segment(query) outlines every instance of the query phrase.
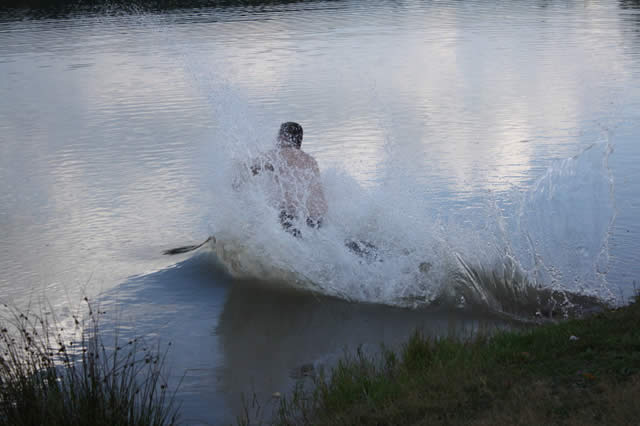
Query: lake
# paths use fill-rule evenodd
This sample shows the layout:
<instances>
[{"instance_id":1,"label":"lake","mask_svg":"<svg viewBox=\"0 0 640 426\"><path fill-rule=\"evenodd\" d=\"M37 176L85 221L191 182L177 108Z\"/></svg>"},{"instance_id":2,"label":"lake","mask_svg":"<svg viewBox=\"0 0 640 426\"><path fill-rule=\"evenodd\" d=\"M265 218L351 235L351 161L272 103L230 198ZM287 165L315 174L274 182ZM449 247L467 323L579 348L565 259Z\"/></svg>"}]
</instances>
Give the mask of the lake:
<instances>
[{"instance_id":1,"label":"lake","mask_svg":"<svg viewBox=\"0 0 640 426\"><path fill-rule=\"evenodd\" d=\"M640 1L354 1L196 3L186 8L121 7L116 4L88 8L0 9L0 300L20 306L45 300L62 318L80 307L85 294L109 312L125 332L171 341L170 362L174 379L184 378L178 394L188 424L230 423L242 408L242 394L269 400L273 392L286 392L303 373L331 364L347 350L401 344L416 327L435 335L487 326L512 326L549 314L549 303L574 309L582 298L624 305L640 285ZM232 179L253 157L273 147L280 123L294 120L304 127L303 149L317 159L329 208L321 230L304 229L302 239L283 232L276 213L255 184L236 192ZM212 234L217 242L189 254L164 257L163 250L203 241ZM344 247L352 238L376 246L377 259L364 259ZM536 289L525 298L521 288Z\"/></svg>"}]
</instances>

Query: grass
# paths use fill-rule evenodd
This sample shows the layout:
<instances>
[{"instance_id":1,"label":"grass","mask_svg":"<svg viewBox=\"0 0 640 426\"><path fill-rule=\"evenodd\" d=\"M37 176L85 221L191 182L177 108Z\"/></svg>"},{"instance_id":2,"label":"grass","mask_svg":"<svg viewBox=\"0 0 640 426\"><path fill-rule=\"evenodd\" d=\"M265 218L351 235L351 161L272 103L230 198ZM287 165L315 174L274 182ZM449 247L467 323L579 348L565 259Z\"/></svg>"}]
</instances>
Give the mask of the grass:
<instances>
[{"instance_id":1,"label":"grass","mask_svg":"<svg viewBox=\"0 0 640 426\"><path fill-rule=\"evenodd\" d=\"M430 339L416 332L398 353L388 350L373 358L360 351L347 356L326 374L315 375L311 388L301 381L292 393L281 399L270 423L289 425L320 424L324 425L467 424L485 425L592 424L636 424L640 414L640 299L623 308L603 311L587 318L546 325L519 332L500 332L489 337L481 336L464 341L454 338ZM66 327L45 313L21 312L6 306L0 315L0 425L176 425L178 411L163 372L167 352L158 346L150 348L138 339L120 341L117 331L105 344L106 335L100 326L100 314L87 301L88 313L84 320L75 315ZM251 424L248 409L238 423Z\"/></svg>"},{"instance_id":2,"label":"grass","mask_svg":"<svg viewBox=\"0 0 640 426\"><path fill-rule=\"evenodd\" d=\"M327 375L321 374L315 378L311 390L298 386L293 393L282 399L273 423L286 425L315 424L331 425L462 424L494 425L585 424L635 424L640 416L640 343L640 301L636 300L628 306L615 310L607 310L587 318L546 325L522 332L503 332L491 337L480 337L464 342L450 338L434 340L415 333L398 354L387 350L375 359L359 352L344 359Z\"/></svg>"},{"instance_id":3,"label":"grass","mask_svg":"<svg viewBox=\"0 0 640 426\"><path fill-rule=\"evenodd\" d=\"M92 308L85 297L89 315L83 320L74 315L72 325L66 328L45 313L22 312L5 305L0 318L0 425L167 425L176 423L177 410L163 374L166 350L162 351L159 346L150 348L137 339L120 342L116 331L110 346L105 343L99 320L101 312Z\"/></svg>"}]
</instances>

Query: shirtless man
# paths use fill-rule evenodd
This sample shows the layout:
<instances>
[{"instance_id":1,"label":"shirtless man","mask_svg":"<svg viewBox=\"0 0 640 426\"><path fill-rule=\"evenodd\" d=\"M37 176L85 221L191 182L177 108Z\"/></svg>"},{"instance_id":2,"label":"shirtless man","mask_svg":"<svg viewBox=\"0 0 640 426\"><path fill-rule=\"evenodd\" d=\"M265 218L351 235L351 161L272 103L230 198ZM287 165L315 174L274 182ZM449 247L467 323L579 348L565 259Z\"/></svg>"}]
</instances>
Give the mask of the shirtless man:
<instances>
[{"instance_id":1,"label":"shirtless man","mask_svg":"<svg viewBox=\"0 0 640 426\"><path fill-rule=\"evenodd\" d=\"M265 177L267 199L271 205L280 210L279 218L283 228L295 237L301 237L301 231L295 226L303 219L310 228L319 228L322 224L323 220L327 213L328 207L321 182L318 164L313 157L301 150L303 135L303 128L296 122L286 122L281 125L275 148L256 158L251 162L249 168L253 176ZM350 251L370 262L379 260L376 246L368 241L347 239L344 244ZM165 251L164 254L172 255L192 251L202 246L215 237L210 237L206 241L198 245L191 245ZM240 174L232 185L233 189L238 190L251 177Z\"/></svg>"},{"instance_id":2,"label":"shirtless man","mask_svg":"<svg viewBox=\"0 0 640 426\"><path fill-rule=\"evenodd\" d=\"M301 235L300 230L295 227L295 221L304 220L308 226L315 228L320 227L328 209L326 200L321 182L318 164L313 157L301 150L303 135L303 128L296 122L286 122L281 125L278 136L276 148L253 160L250 169L254 176L267 172L272 180L268 193L269 202L280 210L279 217L281 224L286 231L297 237Z\"/></svg>"},{"instance_id":3,"label":"shirtless man","mask_svg":"<svg viewBox=\"0 0 640 426\"><path fill-rule=\"evenodd\" d=\"M321 226L328 209L326 200L321 182L318 164L313 157L301 150L301 146L303 135L303 129L298 123L286 122L281 125L275 148L256 158L251 162L249 168L253 176L261 175L267 178L266 185L267 198L272 205L280 210L279 218L283 228L295 237L301 237L301 232L296 226L296 222L303 219L309 227L317 228ZM182 254L196 250L210 241L215 241L215 237L211 236L200 244L180 247L164 251L163 254L168 255ZM232 188L237 191L248 181L249 176L241 173L232 184Z\"/></svg>"}]
</instances>

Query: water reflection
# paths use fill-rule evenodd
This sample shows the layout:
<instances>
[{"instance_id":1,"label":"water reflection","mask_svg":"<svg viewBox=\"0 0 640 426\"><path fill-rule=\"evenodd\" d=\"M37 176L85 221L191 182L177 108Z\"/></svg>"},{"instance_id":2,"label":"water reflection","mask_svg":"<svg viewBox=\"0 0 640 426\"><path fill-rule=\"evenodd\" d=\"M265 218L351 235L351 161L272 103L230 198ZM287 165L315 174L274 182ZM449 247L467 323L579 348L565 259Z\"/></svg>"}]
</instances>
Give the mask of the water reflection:
<instances>
[{"instance_id":1,"label":"water reflection","mask_svg":"<svg viewBox=\"0 0 640 426\"><path fill-rule=\"evenodd\" d=\"M102 322L101 329L107 332L118 325L122 337L144 337L151 343L158 339L163 344L172 343L169 354L169 362L172 386L181 383L178 396L185 414L183 420L189 424L204 422L218 424L231 418L225 397L225 389L220 387L220 369L224 367L225 361L220 351L220 339L212 332L217 326L229 290L230 282L215 266L207 254L188 259L153 273L130 278L119 286L102 294L96 303L109 314Z\"/></svg>"},{"instance_id":2,"label":"water reflection","mask_svg":"<svg viewBox=\"0 0 640 426\"><path fill-rule=\"evenodd\" d=\"M488 317L467 317L456 311L438 310L409 310L376 305L356 304L300 292L267 287L263 284L236 281L231 288L216 330L224 357L223 385L230 391L237 395L246 390L246 384L251 383L257 393L265 397L274 392L286 390L291 386L291 378L299 377L319 368L330 366L347 351L352 352L361 345L365 351L376 352L382 343L391 348L396 348L407 339L410 334L417 329L430 336L441 336L456 332L461 336L469 335L482 326L491 328L502 322Z\"/></svg>"},{"instance_id":3,"label":"water reflection","mask_svg":"<svg viewBox=\"0 0 640 426\"><path fill-rule=\"evenodd\" d=\"M630 29L634 36L634 40L638 41L640 30L640 1L636 0L619 0L619 6L622 12L622 19L631 23L632 25Z\"/></svg>"},{"instance_id":4,"label":"water reflection","mask_svg":"<svg viewBox=\"0 0 640 426\"><path fill-rule=\"evenodd\" d=\"M170 354L173 384L183 380L178 395L187 421L191 423L229 421L242 410L242 398L256 395L262 403L269 401L273 392L287 392L296 381L331 365L347 351L353 351L359 346L373 354L383 345L396 349L414 330L419 329L429 336L442 336L451 333L464 336L479 330L505 326L504 322L495 318L444 310L408 310L376 305L365 305L284 289L272 283L232 282L215 265L215 260L206 252L156 272L132 278L102 295L97 304L110 315L102 321L102 329L107 331L118 325L122 338L140 336L172 343Z\"/></svg>"},{"instance_id":5,"label":"water reflection","mask_svg":"<svg viewBox=\"0 0 640 426\"><path fill-rule=\"evenodd\" d=\"M73 2L66 0L4 0L3 5L7 10L0 10L0 18L18 19L26 17L36 19L57 19L89 14L114 15L133 14L149 12L153 13L180 10L211 8L222 10L229 8L235 8L252 15L258 15L279 6L300 8L308 4L320 3L337 4L341 0L189 0L185 1L175 0L81 0Z\"/></svg>"},{"instance_id":6,"label":"water reflection","mask_svg":"<svg viewBox=\"0 0 640 426\"><path fill-rule=\"evenodd\" d=\"M621 9L640 9L640 1L638 0L619 0L619 5Z\"/></svg>"}]
</instances>

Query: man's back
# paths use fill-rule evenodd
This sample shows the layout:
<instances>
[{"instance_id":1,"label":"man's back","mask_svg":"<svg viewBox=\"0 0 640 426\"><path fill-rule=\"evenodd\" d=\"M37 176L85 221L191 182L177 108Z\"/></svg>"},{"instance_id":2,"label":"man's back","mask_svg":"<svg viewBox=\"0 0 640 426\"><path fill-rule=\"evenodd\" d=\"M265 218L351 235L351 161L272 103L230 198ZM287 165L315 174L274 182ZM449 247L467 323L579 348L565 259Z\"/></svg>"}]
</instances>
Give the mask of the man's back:
<instances>
[{"instance_id":1,"label":"man's back","mask_svg":"<svg viewBox=\"0 0 640 426\"><path fill-rule=\"evenodd\" d=\"M312 156L301 150L303 130L299 124L294 122L286 122L281 125L277 141L276 147L252 160L249 166L251 174L256 177L262 186L269 202L275 209L279 210L279 216L281 223L286 230L299 237L300 232L296 227L296 223L302 221L313 227L319 227L327 212L328 208L321 181L318 164ZM241 173L231 186L238 191L241 186L250 177Z\"/></svg>"},{"instance_id":2,"label":"man's back","mask_svg":"<svg viewBox=\"0 0 640 426\"><path fill-rule=\"evenodd\" d=\"M261 168L273 172L273 185L270 198L277 208L284 210L287 215L298 218L319 221L326 215L328 209L321 182L319 168L315 159L300 149L284 147L271 150L265 154L264 163Z\"/></svg>"}]
</instances>

